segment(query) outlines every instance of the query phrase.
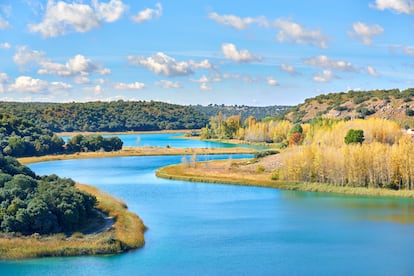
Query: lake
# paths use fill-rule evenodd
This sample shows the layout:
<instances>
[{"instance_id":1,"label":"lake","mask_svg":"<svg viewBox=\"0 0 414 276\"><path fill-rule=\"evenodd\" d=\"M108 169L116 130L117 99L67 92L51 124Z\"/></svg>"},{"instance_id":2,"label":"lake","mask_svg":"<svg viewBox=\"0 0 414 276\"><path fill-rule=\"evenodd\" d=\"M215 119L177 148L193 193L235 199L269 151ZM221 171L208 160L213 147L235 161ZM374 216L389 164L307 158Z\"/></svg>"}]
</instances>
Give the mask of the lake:
<instances>
[{"instance_id":1,"label":"lake","mask_svg":"<svg viewBox=\"0 0 414 276\"><path fill-rule=\"evenodd\" d=\"M171 133L167 134L163 133L149 133L147 134L124 134L104 135L101 136L105 137L109 137L116 136L120 138L123 142L123 146L138 146L142 147L149 146L166 147L168 146L176 148L227 148L242 147L262 149L269 148L265 146L256 146L245 144L239 144L225 143L214 141L203 140L195 139L187 139L182 136L186 133ZM67 141L72 136L63 136L64 141Z\"/></svg>"},{"instance_id":2,"label":"lake","mask_svg":"<svg viewBox=\"0 0 414 276\"><path fill-rule=\"evenodd\" d=\"M414 204L412 200L345 196L328 194L277 190L277 189L183 182L156 178L154 174L158 167L181 162L181 156L156 156L152 157L126 157L56 161L29 165L38 174L56 174L63 177L70 177L82 183L88 183L125 201L131 210L140 216L149 229L145 234L146 244L143 248L115 256L102 256L36 259L19 261L0 261L0 275L301 275L412 275L414 270ZM229 157L221 155L208 157L209 159ZM233 159L245 156L234 154Z\"/></svg>"}]
</instances>

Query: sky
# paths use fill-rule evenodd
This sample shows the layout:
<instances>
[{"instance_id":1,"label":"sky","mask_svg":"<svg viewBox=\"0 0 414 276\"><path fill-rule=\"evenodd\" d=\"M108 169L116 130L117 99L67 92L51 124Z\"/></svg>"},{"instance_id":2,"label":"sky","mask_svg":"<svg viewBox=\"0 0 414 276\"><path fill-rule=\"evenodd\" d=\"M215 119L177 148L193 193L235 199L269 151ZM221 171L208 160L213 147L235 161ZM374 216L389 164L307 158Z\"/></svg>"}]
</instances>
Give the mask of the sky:
<instances>
[{"instance_id":1,"label":"sky","mask_svg":"<svg viewBox=\"0 0 414 276\"><path fill-rule=\"evenodd\" d=\"M398 88L402 90L414 86L414 0L294 0L290 1L262 0L162 0L158 1L124 0L47 1L27 0L0 0L0 101L78 102L124 100L150 100L181 104L214 104L259 106L278 105L296 105L311 97L334 92Z\"/></svg>"}]
</instances>

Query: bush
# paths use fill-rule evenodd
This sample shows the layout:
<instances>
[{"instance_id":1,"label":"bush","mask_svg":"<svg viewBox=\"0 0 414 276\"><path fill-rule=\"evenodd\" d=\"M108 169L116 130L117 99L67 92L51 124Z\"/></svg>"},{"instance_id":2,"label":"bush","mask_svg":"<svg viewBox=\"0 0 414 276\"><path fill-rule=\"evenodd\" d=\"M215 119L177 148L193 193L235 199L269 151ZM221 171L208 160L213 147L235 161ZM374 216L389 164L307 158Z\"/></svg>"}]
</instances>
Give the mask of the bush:
<instances>
[{"instance_id":1,"label":"bush","mask_svg":"<svg viewBox=\"0 0 414 276\"><path fill-rule=\"evenodd\" d=\"M362 144L362 143L365 139L363 130L358 130L350 129L347 133L344 139L346 144L353 144L357 143Z\"/></svg>"},{"instance_id":2,"label":"bush","mask_svg":"<svg viewBox=\"0 0 414 276\"><path fill-rule=\"evenodd\" d=\"M277 154L279 153L279 151L273 150L268 150L264 151L261 151L254 154L254 158L262 158L266 156Z\"/></svg>"}]
</instances>

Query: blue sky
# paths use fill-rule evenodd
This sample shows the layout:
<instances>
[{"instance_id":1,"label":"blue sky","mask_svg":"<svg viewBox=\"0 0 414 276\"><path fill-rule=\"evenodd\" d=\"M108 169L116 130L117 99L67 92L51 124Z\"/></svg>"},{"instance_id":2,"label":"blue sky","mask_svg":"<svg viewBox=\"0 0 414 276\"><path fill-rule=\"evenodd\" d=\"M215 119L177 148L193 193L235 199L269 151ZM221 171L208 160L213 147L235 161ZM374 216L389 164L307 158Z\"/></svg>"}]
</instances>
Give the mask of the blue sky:
<instances>
[{"instance_id":1,"label":"blue sky","mask_svg":"<svg viewBox=\"0 0 414 276\"><path fill-rule=\"evenodd\" d=\"M352 90L387 89L394 88L405 89L414 86L414 0L305 0L283 1L190 0L144 1L110 0L58 1L2 0L0 6L0 100L15 101L41 101L56 102L110 100L155 100L181 104L276 105L294 105L319 94Z\"/></svg>"}]
</instances>

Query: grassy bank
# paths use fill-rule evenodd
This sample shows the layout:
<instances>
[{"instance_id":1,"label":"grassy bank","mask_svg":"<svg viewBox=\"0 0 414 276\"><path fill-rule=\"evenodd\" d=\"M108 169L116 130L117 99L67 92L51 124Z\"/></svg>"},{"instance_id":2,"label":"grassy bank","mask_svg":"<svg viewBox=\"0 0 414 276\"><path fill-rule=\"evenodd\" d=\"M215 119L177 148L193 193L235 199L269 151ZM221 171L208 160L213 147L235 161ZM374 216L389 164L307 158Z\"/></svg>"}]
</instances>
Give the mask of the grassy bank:
<instances>
[{"instance_id":1,"label":"grassy bank","mask_svg":"<svg viewBox=\"0 0 414 276\"><path fill-rule=\"evenodd\" d=\"M39 162L59 160L79 159L100 158L114 157L131 156L150 156L173 155L190 155L195 154L199 155L212 154L251 154L256 152L256 150L247 148L181 148L147 147L123 147L122 151L108 152L84 152L72 154L48 155L47 156L31 157L17 158L21 164L27 164Z\"/></svg>"},{"instance_id":2,"label":"grassy bank","mask_svg":"<svg viewBox=\"0 0 414 276\"><path fill-rule=\"evenodd\" d=\"M76 184L80 190L88 192L96 196L98 201L98 209L107 214L115 219L115 223L109 230L94 234L89 234L75 233L70 236L63 234L58 234L46 236L35 234L28 236L12 236L5 234L0 234L0 259L15 259L32 258L54 256L70 256L85 255L108 254L114 254L141 247L144 245L144 232L146 228L140 218L128 211L124 203L107 194L101 192L97 189L88 185Z\"/></svg>"},{"instance_id":3,"label":"grassy bank","mask_svg":"<svg viewBox=\"0 0 414 276\"><path fill-rule=\"evenodd\" d=\"M247 186L254 186L292 190L315 192L337 193L340 194L381 197L391 197L414 198L414 191L405 190L395 191L396 190L367 188L334 186L325 184L313 183L289 183L273 180L271 178L271 174L267 172L254 172L241 169L245 160L227 161L211 161L203 163L197 163L196 167L180 164L163 167L157 170L156 175L162 178L195 182L216 183L220 184L222 183Z\"/></svg>"}]
</instances>

